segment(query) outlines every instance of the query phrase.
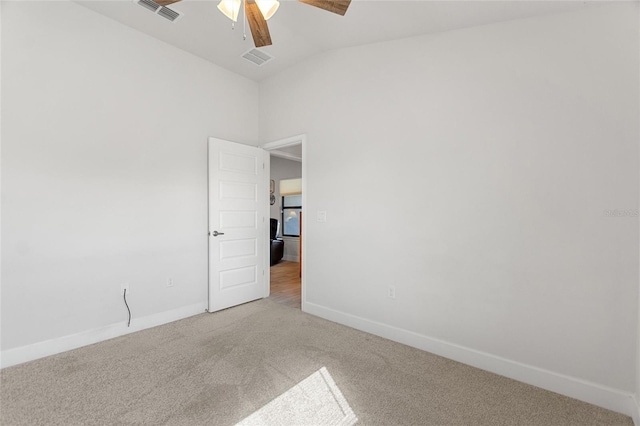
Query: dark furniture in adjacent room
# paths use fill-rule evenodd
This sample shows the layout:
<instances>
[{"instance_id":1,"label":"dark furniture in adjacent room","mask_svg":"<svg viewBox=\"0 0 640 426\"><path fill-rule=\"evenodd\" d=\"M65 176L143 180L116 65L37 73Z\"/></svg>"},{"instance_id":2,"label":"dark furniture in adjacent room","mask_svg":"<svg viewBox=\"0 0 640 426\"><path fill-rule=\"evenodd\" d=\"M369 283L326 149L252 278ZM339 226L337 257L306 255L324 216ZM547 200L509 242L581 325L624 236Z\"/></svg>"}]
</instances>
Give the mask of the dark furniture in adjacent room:
<instances>
[{"instance_id":1,"label":"dark furniture in adjacent room","mask_svg":"<svg viewBox=\"0 0 640 426\"><path fill-rule=\"evenodd\" d=\"M278 238L279 230L279 220L272 218L270 220L270 265L272 266L276 264L283 258L284 248L284 241Z\"/></svg>"}]
</instances>

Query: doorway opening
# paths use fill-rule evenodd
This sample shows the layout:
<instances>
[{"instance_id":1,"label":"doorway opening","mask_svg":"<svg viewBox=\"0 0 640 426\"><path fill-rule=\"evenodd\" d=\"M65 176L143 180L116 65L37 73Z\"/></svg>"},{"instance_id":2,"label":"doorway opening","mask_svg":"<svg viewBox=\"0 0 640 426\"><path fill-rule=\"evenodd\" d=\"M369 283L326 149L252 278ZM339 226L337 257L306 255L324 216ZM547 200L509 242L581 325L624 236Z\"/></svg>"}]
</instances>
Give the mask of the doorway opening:
<instances>
[{"instance_id":1,"label":"doorway opening","mask_svg":"<svg viewBox=\"0 0 640 426\"><path fill-rule=\"evenodd\" d=\"M268 176L271 195L269 208L271 225L276 230L270 232L271 266L266 277L269 284L270 298L277 302L305 311L304 266L304 259L306 241L304 237L306 226L304 216L306 201L306 135L301 135L271 142L261 146L270 156ZM283 188L294 179L301 179L301 189L296 190L292 193Z\"/></svg>"}]
</instances>

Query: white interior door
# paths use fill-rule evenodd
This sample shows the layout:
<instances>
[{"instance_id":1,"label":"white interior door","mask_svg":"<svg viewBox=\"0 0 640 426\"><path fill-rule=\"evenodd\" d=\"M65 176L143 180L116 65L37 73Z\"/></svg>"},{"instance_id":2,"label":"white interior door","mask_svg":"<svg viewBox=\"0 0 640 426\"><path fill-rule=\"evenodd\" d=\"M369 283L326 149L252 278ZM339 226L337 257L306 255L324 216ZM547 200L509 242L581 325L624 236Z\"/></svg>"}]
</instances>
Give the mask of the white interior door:
<instances>
[{"instance_id":1,"label":"white interior door","mask_svg":"<svg viewBox=\"0 0 640 426\"><path fill-rule=\"evenodd\" d=\"M265 278L266 256L266 223L265 214L268 206L265 170L266 153L262 149L209 137L209 313L268 296L268 290Z\"/></svg>"}]
</instances>

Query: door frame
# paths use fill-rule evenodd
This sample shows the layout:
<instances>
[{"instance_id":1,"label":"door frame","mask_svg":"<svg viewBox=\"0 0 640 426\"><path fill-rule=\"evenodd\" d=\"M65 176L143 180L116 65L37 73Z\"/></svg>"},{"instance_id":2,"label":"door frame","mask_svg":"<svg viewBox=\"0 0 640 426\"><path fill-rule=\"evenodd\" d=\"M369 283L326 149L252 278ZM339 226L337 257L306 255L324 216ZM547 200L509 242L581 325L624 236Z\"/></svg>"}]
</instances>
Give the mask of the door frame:
<instances>
[{"instance_id":1,"label":"door frame","mask_svg":"<svg viewBox=\"0 0 640 426\"><path fill-rule=\"evenodd\" d=\"M283 148L300 144L302 147L302 209L303 216L302 227L302 253L307 253L306 249L308 240L307 225L309 218L307 206L307 166L307 134L302 134L294 136L269 142L259 146L267 152ZM305 286L306 278L306 266L307 262L302 262L301 285L301 310L305 312L306 296ZM266 278L267 286L270 290L270 269L267 268ZM270 177L270 160L267 172L266 182L268 188ZM266 254L267 265L269 265L269 251ZM267 211L269 211L269 203L267 200L266 205Z\"/></svg>"}]
</instances>

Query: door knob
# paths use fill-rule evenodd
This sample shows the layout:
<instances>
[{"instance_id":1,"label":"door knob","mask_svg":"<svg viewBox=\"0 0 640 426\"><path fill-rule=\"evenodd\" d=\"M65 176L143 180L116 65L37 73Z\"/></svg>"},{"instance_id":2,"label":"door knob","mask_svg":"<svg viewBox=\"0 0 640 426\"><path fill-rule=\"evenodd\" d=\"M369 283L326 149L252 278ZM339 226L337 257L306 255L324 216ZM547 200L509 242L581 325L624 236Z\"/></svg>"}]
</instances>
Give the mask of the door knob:
<instances>
[{"instance_id":1,"label":"door knob","mask_svg":"<svg viewBox=\"0 0 640 426\"><path fill-rule=\"evenodd\" d=\"M217 237L219 235L224 235L224 233L220 233L217 231L212 231L214 232L209 234L212 235L215 237Z\"/></svg>"}]
</instances>

